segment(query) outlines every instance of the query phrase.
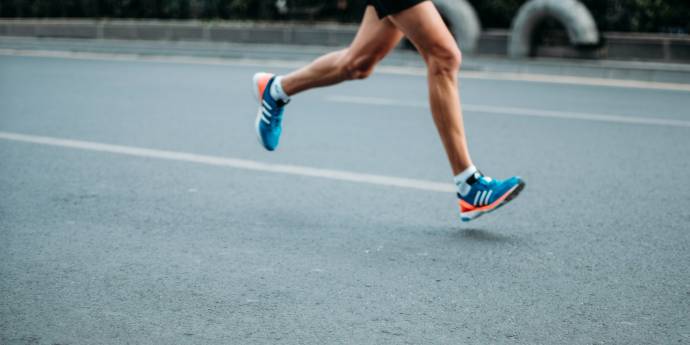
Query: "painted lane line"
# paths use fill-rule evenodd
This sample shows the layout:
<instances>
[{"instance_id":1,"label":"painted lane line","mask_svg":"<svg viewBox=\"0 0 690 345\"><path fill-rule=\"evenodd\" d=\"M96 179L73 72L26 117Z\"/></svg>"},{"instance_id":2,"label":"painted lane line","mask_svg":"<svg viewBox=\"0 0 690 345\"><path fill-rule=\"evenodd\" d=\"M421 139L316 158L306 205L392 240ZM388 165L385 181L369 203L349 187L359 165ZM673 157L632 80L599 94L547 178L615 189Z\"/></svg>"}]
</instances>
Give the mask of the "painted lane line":
<instances>
[{"instance_id":1,"label":"painted lane line","mask_svg":"<svg viewBox=\"0 0 690 345\"><path fill-rule=\"evenodd\" d=\"M200 65L236 66L245 67L262 67L287 68L297 68L304 65L305 61L292 60L288 61L284 60L231 58L201 57L182 56L172 55L157 55L141 54L119 53L86 52L51 50L34 50L12 49L0 48L0 56L10 56L83 60L100 61L145 62Z\"/></svg>"},{"instance_id":2,"label":"painted lane line","mask_svg":"<svg viewBox=\"0 0 690 345\"><path fill-rule=\"evenodd\" d=\"M83 52L52 50L16 49L0 48L0 56L13 56L103 61L148 62L182 64L255 67L264 68L279 68L292 69L301 67L310 62L306 60L289 60L265 59L198 57L169 55L159 55L120 53ZM690 84L598 78L592 77L563 76L526 73L494 72L485 71L462 71L459 76L464 79L528 82L599 87L610 87L670 91L690 92ZM425 67L381 65L377 67L377 73L396 75L403 75L425 77L427 72Z\"/></svg>"},{"instance_id":3,"label":"painted lane line","mask_svg":"<svg viewBox=\"0 0 690 345\"><path fill-rule=\"evenodd\" d=\"M690 128L690 121L664 118L638 117L622 115L573 112L524 108L516 107L508 107L468 104L463 104L463 109L468 112L473 112L494 114L510 116L550 118L601 122L625 124L631 124L661 126ZM326 97L327 101L356 104L369 105L391 106L414 107L429 109L428 103L420 102L370 97L346 96L334 95Z\"/></svg>"},{"instance_id":4,"label":"painted lane line","mask_svg":"<svg viewBox=\"0 0 690 345\"><path fill-rule=\"evenodd\" d=\"M369 174L292 165L274 164L242 159L203 155L188 153L109 144L32 135L8 132L0 132L0 139L11 141L82 150L131 156L193 163L249 170L320 178L368 184L412 189L436 192L455 192L456 188L453 184L380 175Z\"/></svg>"},{"instance_id":5,"label":"painted lane line","mask_svg":"<svg viewBox=\"0 0 690 345\"><path fill-rule=\"evenodd\" d=\"M622 115L604 114L556 111L510 107L504 107L477 105L468 104L463 107L468 111L515 116L521 116L564 119L627 124L649 125L656 126L681 127L690 128L690 121L678 120L663 118L635 117Z\"/></svg>"},{"instance_id":6,"label":"painted lane line","mask_svg":"<svg viewBox=\"0 0 690 345\"><path fill-rule=\"evenodd\" d=\"M505 72L479 71L472 71L462 70L459 75L461 79L489 80L523 82L586 86L601 87L609 87L651 90L690 92L690 84L618 79L599 78L542 74ZM376 68L377 73L414 76L426 76L426 68L422 67L406 66L393 66L383 65Z\"/></svg>"},{"instance_id":7,"label":"painted lane line","mask_svg":"<svg viewBox=\"0 0 690 345\"><path fill-rule=\"evenodd\" d=\"M541 74L521 73L478 71L464 71L460 73L461 77L467 79L496 80L557 84L588 86L625 88L651 90L681 91L690 92L690 84L660 82L617 79L612 79L589 77L565 76Z\"/></svg>"}]
</instances>

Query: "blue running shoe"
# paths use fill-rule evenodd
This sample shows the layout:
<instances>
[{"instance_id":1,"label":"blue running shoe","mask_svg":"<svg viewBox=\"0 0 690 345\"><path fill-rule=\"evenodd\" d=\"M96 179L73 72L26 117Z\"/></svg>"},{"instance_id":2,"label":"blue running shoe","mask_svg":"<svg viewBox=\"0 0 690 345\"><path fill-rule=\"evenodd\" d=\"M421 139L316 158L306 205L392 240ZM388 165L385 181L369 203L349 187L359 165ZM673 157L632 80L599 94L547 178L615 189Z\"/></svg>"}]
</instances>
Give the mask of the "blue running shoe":
<instances>
[{"instance_id":1,"label":"blue running shoe","mask_svg":"<svg viewBox=\"0 0 690 345\"><path fill-rule=\"evenodd\" d=\"M494 180L481 174L479 171L472 175L463 186L458 194L461 219L466 222L477 218L486 213L492 212L504 205L518 196L525 186L525 184L520 177L512 177L506 180Z\"/></svg>"},{"instance_id":2,"label":"blue running shoe","mask_svg":"<svg viewBox=\"0 0 690 345\"><path fill-rule=\"evenodd\" d=\"M259 140L266 150L273 151L277 148L282 130L281 126L284 107L287 103L280 100L274 100L270 93L271 86L275 79L274 74L264 73L256 73L253 78L253 88L256 98L259 103L259 107L255 124L256 129Z\"/></svg>"}]
</instances>

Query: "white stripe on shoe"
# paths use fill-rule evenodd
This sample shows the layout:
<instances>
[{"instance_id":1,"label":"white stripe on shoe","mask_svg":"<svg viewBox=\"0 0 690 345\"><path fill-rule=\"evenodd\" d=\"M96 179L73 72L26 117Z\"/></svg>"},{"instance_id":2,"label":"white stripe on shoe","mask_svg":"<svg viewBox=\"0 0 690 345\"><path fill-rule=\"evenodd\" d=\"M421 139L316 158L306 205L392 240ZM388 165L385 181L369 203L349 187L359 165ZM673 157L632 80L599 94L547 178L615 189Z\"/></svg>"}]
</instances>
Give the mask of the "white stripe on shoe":
<instances>
[{"instance_id":1,"label":"white stripe on shoe","mask_svg":"<svg viewBox=\"0 0 690 345\"><path fill-rule=\"evenodd\" d=\"M264 107L268 108L268 110L272 110L272 107L264 100L262 100L262 105L263 103Z\"/></svg>"},{"instance_id":2,"label":"white stripe on shoe","mask_svg":"<svg viewBox=\"0 0 690 345\"><path fill-rule=\"evenodd\" d=\"M473 204L474 206L478 206L478 202L480 199L480 195L484 192L479 192L475 194L475 198Z\"/></svg>"},{"instance_id":3,"label":"white stripe on shoe","mask_svg":"<svg viewBox=\"0 0 690 345\"><path fill-rule=\"evenodd\" d=\"M263 120L266 124L270 124L270 121L266 118L261 110L262 109L260 109L257 115L261 120L262 122Z\"/></svg>"}]
</instances>

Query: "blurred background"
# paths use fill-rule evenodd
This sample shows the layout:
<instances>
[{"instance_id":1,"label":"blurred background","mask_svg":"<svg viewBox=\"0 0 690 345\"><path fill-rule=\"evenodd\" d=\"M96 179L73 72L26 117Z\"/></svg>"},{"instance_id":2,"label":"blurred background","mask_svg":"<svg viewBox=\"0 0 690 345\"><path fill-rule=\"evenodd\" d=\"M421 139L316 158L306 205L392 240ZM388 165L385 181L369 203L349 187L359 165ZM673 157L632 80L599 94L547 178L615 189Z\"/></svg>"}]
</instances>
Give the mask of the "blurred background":
<instances>
[{"instance_id":1,"label":"blurred background","mask_svg":"<svg viewBox=\"0 0 690 345\"><path fill-rule=\"evenodd\" d=\"M366 4L364 0L93 0L6 0L0 4L0 35L9 36L204 41L346 46L357 31L355 25L361 18ZM683 0L535 0L531 1L521 0L435 0L437 6L466 54L493 56L631 60L690 63L690 2ZM50 24L26 19L53 20ZM401 47L411 48L410 43L404 42ZM259 29L255 26L273 26Z\"/></svg>"},{"instance_id":2,"label":"blurred background","mask_svg":"<svg viewBox=\"0 0 690 345\"><path fill-rule=\"evenodd\" d=\"M327 1L309 0L7 0L0 3L0 17L9 17L130 18L185 19L197 19L212 20L216 19L288 21L293 20L319 20L347 22L357 22L361 18L366 0L331 0ZM688 34L690 27L690 3L686 0L583 0L582 2L591 12L599 28L604 31L666 33ZM520 7L527 0L470 0L484 27L503 29L509 28L512 20Z\"/></svg>"}]
</instances>

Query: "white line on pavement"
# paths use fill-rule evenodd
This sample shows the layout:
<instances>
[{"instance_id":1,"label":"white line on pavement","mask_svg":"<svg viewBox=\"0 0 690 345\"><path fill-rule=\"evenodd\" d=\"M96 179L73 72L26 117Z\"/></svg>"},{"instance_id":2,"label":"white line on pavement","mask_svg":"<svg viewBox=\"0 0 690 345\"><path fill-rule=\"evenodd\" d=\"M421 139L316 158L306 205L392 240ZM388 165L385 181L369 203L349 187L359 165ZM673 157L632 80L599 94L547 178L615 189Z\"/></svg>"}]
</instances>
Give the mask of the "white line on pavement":
<instances>
[{"instance_id":1,"label":"white line on pavement","mask_svg":"<svg viewBox=\"0 0 690 345\"><path fill-rule=\"evenodd\" d=\"M293 60L288 61L282 60L275 60L228 58L204 57L179 56L175 55L157 55L121 53L84 52L49 50L33 50L11 49L0 48L0 56L12 56L67 59L82 60L105 61L146 62L203 65L242 66L284 68L295 68L303 66L306 62Z\"/></svg>"},{"instance_id":2,"label":"white line on pavement","mask_svg":"<svg viewBox=\"0 0 690 345\"><path fill-rule=\"evenodd\" d=\"M589 113L556 111L552 110L531 109L527 108L480 105L468 104L462 104L465 111L513 116L550 118L591 121L614 123L678 127L690 127L690 121L663 118L637 117L621 115ZM326 97L328 101L344 103L371 105L415 107L428 108L428 104L424 102L419 102L371 97L345 96L335 95Z\"/></svg>"},{"instance_id":3,"label":"white line on pavement","mask_svg":"<svg viewBox=\"0 0 690 345\"><path fill-rule=\"evenodd\" d=\"M8 132L0 132L0 139L11 141L22 142L58 147L123 155L185 162L250 170L321 178L369 184L413 189L437 192L454 192L457 188L451 184L389 176L368 174L336 170L323 169L303 166L274 164L256 161L179 152L108 144L95 142L73 140Z\"/></svg>"},{"instance_id":4,"label":"white line on pavement","mask_svg":"<svg viewBox=\"0 0 690 345\"><path fill-rule=\"evenodd\" d=\"M480 71L464 71L459 75L465 79L500 80L513 81L576 85L587 86L610 87L654 90L681 91L690 92L690 84L643 81L619 79L612 79L587 77L523 73L500 72Z\"/></svg>"},{"instance_id":5,"label":"white line on pavement","mask_svg":"<svg viewBox=\"0 0 690 345\"><path fill-rule=\"evenodd\" d=\"M48 58L112 61L136 61L166 63L209 65L242 66L280 68L299 68L310 61L259 59L248 59L182 56L162 55L147 55L123 53L82 52L47 50L14 49L0 48L0 56L18 56ZM592 77L563 76L525 73L494 72L484 71L462 71L459 76L463 79L496 80L507 81L531 82L602 87L609 87L690 92L690 84L598 78ZM398 75L426 76L426 69L422 67L382 65L376 68L378 73Z\"/></svg>"}]
</instances>

